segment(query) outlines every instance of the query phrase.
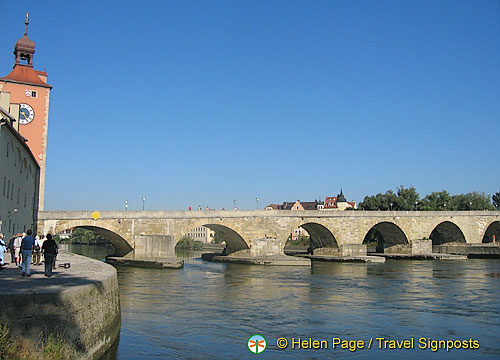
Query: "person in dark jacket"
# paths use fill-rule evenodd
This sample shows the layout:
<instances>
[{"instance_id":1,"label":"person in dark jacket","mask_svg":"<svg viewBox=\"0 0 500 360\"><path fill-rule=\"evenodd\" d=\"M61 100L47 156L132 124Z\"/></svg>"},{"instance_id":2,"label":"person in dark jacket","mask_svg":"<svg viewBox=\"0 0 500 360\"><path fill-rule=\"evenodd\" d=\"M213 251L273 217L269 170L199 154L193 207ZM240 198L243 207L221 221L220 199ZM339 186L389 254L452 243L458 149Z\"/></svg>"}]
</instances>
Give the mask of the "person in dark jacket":
<instances>
[{"instance_id":1,"label":"person in dark jacket","mask_svg":"<svg viewBox=\"0 0 500 360\"><path fill-rule=\"evenodd\" d=\"M54 261L56 256L58 252L58 247L56 242L52 239L52 235L51 234L47 234L46 239L43 244L42 247L42 252L44 256L45 262L45 276L50 277L52 276L52 273Z\"/></svg>"},{"instance_id":2,"label":"person in dark jacket","mask_svg":"<svg viewBox=\"0 0 500 360\"><path fill-rule=\"evenodd\" d=\"M15 257L14 243L16 236L15 238L15 234L10 240L8 246L9 251L11 255L11 263L15 263L16 262Z\"/></svg>"}]
</instances>

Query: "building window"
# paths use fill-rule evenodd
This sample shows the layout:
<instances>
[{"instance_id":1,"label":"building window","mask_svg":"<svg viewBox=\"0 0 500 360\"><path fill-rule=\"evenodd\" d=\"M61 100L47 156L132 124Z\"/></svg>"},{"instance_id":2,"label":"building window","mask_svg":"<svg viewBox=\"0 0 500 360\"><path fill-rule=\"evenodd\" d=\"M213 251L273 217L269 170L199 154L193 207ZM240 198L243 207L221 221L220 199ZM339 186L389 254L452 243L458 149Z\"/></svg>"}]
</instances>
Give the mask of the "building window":
<instances>
[{"instance_id":1,"label":"building window","mask_svg":"<svg viewBox=\"0 0 500 360\"><path fill-rule=\"evenodd\" d=\"M36 98L37 96L37 92L35 91L31 91L31 97Z\"/></svg>"},{"instance_id":2,"label":"building window","mask_svg":"<svg viewBox=\"0 0 500 360\"><path fill-rule=\"evenodd\" d=\"M4 176L3 189L3 196L5 196L6 190L6 185L7 179L6 181L6 176Z\"/></svg>"}]
</instances>

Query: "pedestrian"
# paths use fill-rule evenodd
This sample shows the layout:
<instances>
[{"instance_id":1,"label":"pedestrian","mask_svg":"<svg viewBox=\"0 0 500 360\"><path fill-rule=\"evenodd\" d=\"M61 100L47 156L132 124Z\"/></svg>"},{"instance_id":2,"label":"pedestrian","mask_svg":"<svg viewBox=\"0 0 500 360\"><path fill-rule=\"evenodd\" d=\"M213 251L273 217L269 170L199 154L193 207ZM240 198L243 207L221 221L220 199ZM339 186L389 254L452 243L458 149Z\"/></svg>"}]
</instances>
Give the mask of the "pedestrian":
<instances>
[{"instance_id":1,"label":"pedestrian","mask_svg":"<svg viewBox=\"0 0 500 360\"><path fill-rule=\"evenodd\" d=\"M15 263L15 256L14 243L16 236L12 236L9 242L8 248L11 255L11 263Z\"/></svg>"},{"instance_id":2,"label":"pedestrian","mask_svg":"<svg viewBox=\"0 0 500 360\"><path fill-rule=\"evenodd\" d=\"M21 268L21 248L22 238L22 234L18 233L16 236L14 243L14 249L16 266L20 268Z\"/></svg>"},{"instance_id":3,"label":"pedestrian","mask_svg":"<svg viewBox=\"0 0 500 360\"><path fill-rule=\"evenodd\" d=\"M38 265L40 264L41 256L41 249L42 243L40 240L40 236L37 235L35 238L35 242L33 250L33 263L34 265Z\"/></svg>"},{"instance_id":4,"label":"pedestrian","mask_svg":"<svg viewBox=\"0 0 500 360\"><path fill-rule=\"evenodd\" d=\"M32 255L36 240L32 235L32 231L33 230L29 229L26 236L22 240L21 246L22 260L22 276L31 277L30 271L30 267Z\"/></svg>"},{"instance_id":5,"label":"pedestrian","mask_svg":"<svg viewBox=\"0 0 500 360\"><path fill-rule=\"evenodd\" d=\"M54 261L56 256L58 252L58 247L56 243L52 238L52 237L51 233L47 234L46 239L43 244L42 247L42 252L44 256L45 266L45 276L50 277L52 276L52 273Z\"/></svg>"},{"instance_id":6,"label":"pedestrian","mask_svg":"<svg viewBox=\"0 0 500 360\"><path fill-rule=\"evenodd\" d=\"M6 248L6 244L3 239L3 237L4 237L2 233L0 233L0 270L3 270L4 260L4 253L5 253L7 249Z\"/></svg>"}]
</instances>

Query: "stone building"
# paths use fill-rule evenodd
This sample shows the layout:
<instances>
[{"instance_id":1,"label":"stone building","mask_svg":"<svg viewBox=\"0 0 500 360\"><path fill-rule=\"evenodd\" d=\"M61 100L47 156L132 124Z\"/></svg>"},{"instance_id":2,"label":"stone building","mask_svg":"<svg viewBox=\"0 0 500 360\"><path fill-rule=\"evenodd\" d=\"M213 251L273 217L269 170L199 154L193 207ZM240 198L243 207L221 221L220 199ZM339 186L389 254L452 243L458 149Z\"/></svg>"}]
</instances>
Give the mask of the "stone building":
<instances>
[{"instance_id":1,"label":"stone building","mask_svg":"<svg viewBox=\"0 0 500 360\"><path fill-rule=\"evenodd\" d=\"M17 132L15 126L17 118L0 105L0 232L4 234L7 241L13 234L35 228L39 201L38 197L40 169L35 157L26 143L26 139ZM0 92L1 105L9 101L9 94Z\"/></svg>"},{"instance_id":2,"label":"stone building","mask_svg":"<svg viewBox=\"0 0 500 360\"><path fill-rule=\"evenodd\" d=\"M33 68L33 59L35 51L35 42L28 38L28 13L26 15L24 36L17 41L14 47L15 62L12 71L6 76L0 78L0 91L4 93L3 99L9 99L8 103L2 102L3 109L19 120L14 125L19 134L26 139L29 147L40 168L40 183L38 208L43 211L44 197L47 140L50 93L52 88L47 82L47 73L43 71L38 71Z\"/></svg>"},{"instance_id":3,"label":"stone building","mask_svg":"<svg viewBox=\"0 0 500 360\"><path fill-rule=\"evenodd\" d=\"M212 243L215 235L215 232L204 226L200 226L193 229L187 233L187 237L188 236L196 241L201 241L205 243Z\"/></svg>"}]
</instances>

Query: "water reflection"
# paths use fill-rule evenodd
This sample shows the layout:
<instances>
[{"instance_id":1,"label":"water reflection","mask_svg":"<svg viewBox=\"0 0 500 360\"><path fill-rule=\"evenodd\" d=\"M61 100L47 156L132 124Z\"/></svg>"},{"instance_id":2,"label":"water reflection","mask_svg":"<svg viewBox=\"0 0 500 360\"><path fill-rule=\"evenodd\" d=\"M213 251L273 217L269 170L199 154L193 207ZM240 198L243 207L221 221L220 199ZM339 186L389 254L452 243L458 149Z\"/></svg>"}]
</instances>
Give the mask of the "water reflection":
<instances>
[{"instance_id":1,"label":"water reflection","mask_svg":"<svg viewBox=\"0 0 500 360\"><path fill-rule=\"evenodd\" d=\"M114 255L115 251L114 247L110 244L89 245L85 244L59 244L59 248L77 254L89 257L98 260L104 261L107 255Z\"/></svg>"}]
</instances>

